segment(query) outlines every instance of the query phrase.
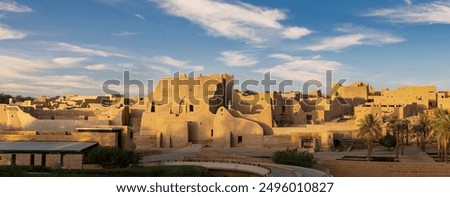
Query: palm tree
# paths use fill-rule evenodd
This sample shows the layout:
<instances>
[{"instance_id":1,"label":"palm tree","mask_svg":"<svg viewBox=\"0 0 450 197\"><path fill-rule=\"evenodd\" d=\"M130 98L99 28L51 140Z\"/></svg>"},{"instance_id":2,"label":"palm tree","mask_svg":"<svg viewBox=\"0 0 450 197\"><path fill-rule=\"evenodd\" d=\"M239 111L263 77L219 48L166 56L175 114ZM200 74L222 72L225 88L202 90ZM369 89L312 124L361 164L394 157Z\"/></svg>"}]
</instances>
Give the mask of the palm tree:
<instances>
[{"instance_id":1,"label":"palm tree","mask_svg":"<svg viewBox=\"0 0 450 197\"><path fill-rule=\"evenodd\" d=\"M368 114L363 118L359 120L359 131L360 131L358 135L360 137L366 137L368 145L367 160L370 161L371 157L373 139L378 137L380 135L381 131L381 124L378 118L371 114Z\"/></svg>"},{"instance_id":2,"label":"palm tree","mask_svg":"<svg viewBox=\"0 0 450 197\"><path fill-rule=\"evenodd\" d=\"M418 117L412 125L412 130L418 135L416 136L420 136L420 146L423 152L424 150L425 152L425 139L429 134L431 131L432 122L431 121L427 115L423 112L421 112Z\"/></svg>"},{"instance_id":3,"label":"palm tree","mask_svg":"<svg viewBox=\"0 0 450 197\"><path fill-rule=\"evenodd\" d=\"M406 130L406 137L405 142L408 147L409 143L409 135L410 137L409 133L410 129L411 131L411 127L413 123L413 121L412 117L408 117L406 120L408 124Z\"/></svg>"},{"instance_id":4,"label":"palm tree","mask_svg":"<svg viewBox=\"0 0 450 197\"><path fill-rule=\"evenodd\" d=\"M391 116L387 124L387 129L388 131L392 131L394 136L395 136L397 142L396 143L395 150L396 148L396 158L398 158L399 154L399 146L401 143L402 156L404 153L404 143L403 143L405 136L404 137L405 132L403 132L408 130L408 120L398 118L398 116Z\"/></svg>"},{"instance_id":5,"label":"palm tree","mask_svg":"<svg viewBox=\"0 0 450 197\"><path fill-rule=\"evenodd\" d=\"M448 161L448 147L450 136L450 115L448 111L440 109L434 111L434 116L433 123L434 129L432 130L433 134L433 135L437 136L438 140L438 144L443 147L441 147L439 153L442 159L442 153L443 153L446 164Z\"/></svg>"}]
</instances>

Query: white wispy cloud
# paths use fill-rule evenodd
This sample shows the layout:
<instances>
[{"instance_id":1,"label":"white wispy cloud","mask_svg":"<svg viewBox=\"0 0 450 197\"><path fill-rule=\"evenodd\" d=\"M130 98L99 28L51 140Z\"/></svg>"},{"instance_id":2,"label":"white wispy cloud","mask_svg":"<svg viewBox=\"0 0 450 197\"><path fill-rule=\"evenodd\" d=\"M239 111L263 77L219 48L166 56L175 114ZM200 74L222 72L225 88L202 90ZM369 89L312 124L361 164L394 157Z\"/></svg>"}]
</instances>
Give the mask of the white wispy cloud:
<instances>
[{"instance_id":1,"label":"white wispy cloud","mask_svg":"<svg viewBox=\"0 0 450 197\"><path fill-rule=\"evenodd\" d=\"M119 63L115 65L99 63L100 64L94 64L83 67L88 70L97 71L108 71L120 72L126 70L131 70L136 68L131 64L127 63Z\"/></svg>"},{"instance_id":2,"label":"white wispy cloud","mask_svg":"<svg viewBox=\"0 0 450 197\"><path fill-rule=\"evenodd\" d=\"M243 40L253 43L262 43L270 39L275 38L297 39L312 32L304 27L285 27L279 22L287 18L286 12L282 10L256 6L247 3L243 3L238 1L234 3L228 3L224 1L206 0L153 0L163 9L172 15L184 18L194 23L199 25L206 30L208 34L215 36L221 36L232 39Z\"/></svg>"},{"instance_id":3,"label":"white wispy cloud","mask_svg":"<svg viewBox=\"0 0 450 197\"><path fill-rule=\"evenodd\" d=\"M8 1L0 1L0 11L4 11L11 12L22 13L31 12L34 11L30 8L24 5L21 5L15 2L15 1L10 0Z\"/></svg>"},{"instance_id":4,"label":"white wispy cloud","mask_svg":"<svg viewBox=\"0 0 450 197\"><path fill-rule=\"evenodd\" d=\"M2 72L0 72L0 88L3 91L12 92L16 92L20 94L37 94L35 95L49 94L53 95L67 93L79 89L100 89L99 84L102 84L100 82L96 81L85 75L64 75L58 74L57 69L66 68L66 66L60 66L51 61L35 58L0 55L0 62L2 62Z\"/></svg>"},{"instance_id":5,"label":"white wispy cloud","mask_svg":"<svg viewBox=\"0 0 450 197\"><path fill-rule=\"evenodd\" d=\"M292 56L287 54L273 54L268 57L280 60L281 63L269 68L265 68L256 70L256 72L263 73L270 72L274 76L284 79L299 81L315 80L324 81L326 77L326 70L336 70L344 65L339 62L335 61L331 61L311 58L305 58L296 56Z\"/></svg>"},{"instance_id":6,"label":"white wispy cloud","mask_svg":"<svg viewBox=\"0 0 450 197\"><path fill-rule=\"evenodd\" d=\"M307 47L306 48L306 49L314 51L321 51L328 50L335 51L352 46L358 45L362 45L363 43L363 39L366 37L362 34L351 34L349 35L345 35L328 38L323 38L325 39L321 40L319 44Z\"/></svg>"},{"instance_id":7,"label":"white wispy cloud","mask_svg":"<svg viewBox=\"0 0 450 197\"><path fill-rule=\"evenodd\" d=\"M321 55L316 55L312 56L312 59L317 60L315 59L320 59L321 57Z\"/></svg>"},{"instance_id":8,"label":"white wispy cloud","mask_svg":"<svg viewBox=\"0 0 450 197\"><path fill-rule=\"evenodd\" d=\"M61 43L56 44L59 46L59 49L72 52L79 53L87 55L105 57L115 56L117 57L128 58L127 56L119 53L110 52L103 50L90 48L82 47L75 45L61 42Z\"/></svg>"},{"instance_id":9,"label":"white wispy cloud","mask_svg":"<svg viewBox=\"0 0 450 197\"><path fill-rule=\"evenodd\" d=\"M384 17L391 22L396 23L403 23L436 24L450 24L450 1L436 1L428 3L412 4L407 5L394 8L375 9L371 11L364 16Z\"/></svg>"},{"instance_id":10,"label":"white wispy cloud","mask_svg":"<svg viewBox=\"0 0 450 197\"><path fill-rule=\"evenodd\" d=\"M69 89L64 88L62 89L55 89L55 87L48 86L44 86L29 84L23 84L19 83L3 82L4 83L0 83L0 89L4 92L13 93L19 95L40 95L38 96L45 95L63 95L70 92Z\"/></svg>"},{"instance_id":11,"label":"white wispy cloud","mask_svg":"<svg viewBox=\"0 0 450 197\"><path fill-rule=\"evenodd\" d=\"M2 72L0 72L0 76L7 77L17 76L21 78L27 73L33 73L40 72L45 70L49 70L63 68L67 68L72 66L72 63L75 63L75 61L81 61L81 59L76 60L74 59L56 58L51 61L36 58L24 57L20 57L4 55L0 55L0 61L4 67L2 68Z\"/></svg>"},{"instance_id":12,"label":"white wispy cloud","mask_svg":"<svg viewBox=\"0 0 450 197\"><path fill-rule=\"evenodd\" d=\"M113 68L106 64L93 64L95 65L90 65L85 67L85 69L90 70L100 71L109 70L113 70Z\"/></svg>"},{"instance_id":13,"label":"white wispy cloud","mask_svg":"<svg viewBox=\"0 0 450 197\"><path fill-rule=\"evenodd\" d=\"M303 37L312 33L311 30L307 29L308 28L294 27L288 27L281 33L282 37L288 39L298 39L302 37Z\"/></svg>"},{"instance_id":14,"label":"white wispy cloud","mask_svg":"<svg viewBox=\"0 0 450 197\"><path fill-rule=\"evenodd\" d=\"M290 55L278 53L274 54L269 55L269 57L276 59L287 61L291 61L295 59L296 58Z\"/></svg>"},{"instance_id":15,"label":"white wispy cloud","mask_svg":"<svg viewBox=\"0 0 450 197\"><path fill-rule=\"evenodd\" d=\"M137 35L139 34L135 32L121 31L123 32L119 32L112 34L115 36L123 37L128 36L132 36Z\"/></svg>"},{"instance_id":16,"label":"white wispy cloud","mask_svg":"<svg viewBox=\"0 0 450 197\"><path fill-rule=\"evenodd\" d=\"M149 69L156 72L163 73L164 75L168 75L172 72L170 70L166 68L161 66L151 65L150 64Z\"/></svg>"},{"instance_id":17,"label":"white wispy cloud","mask_svg":"<svg viewBox=\"0 0 450 197\"><path fill-rule=\"evenodd\" d=\"M311 45L306 47L305 49L313 51L336 51L353 46L364 45L381 45L399 43L405 41L402 37L396 36L389 33L379 31L372 29L362 27L358 27L351 25L347 24L339 27L334 30L338 32L345 34L332 37L329 37L321 39L318 44Z\"/></svg>"},{"instance_id":18,"label":"white wispy cloud","mask_svg":"<svg viewBox=\"0 0 450 197\"><path fill-rule=\"evenodd\" d=\"M190 70L203 71L204 69L204 67L200 65L191 65L189 61L178 60L168 56L156 56L152 58L152 60L153 62L163 64L174 67L180 69L186 70Z\"/></svg>"},{"instance_id":19,"label":"white wispy cloud","mask_svg":"<svg viewBox=\"0 0 450 197\"><path fill-rule=\"evenodd\" d=\"M409 6L412 5L413 1L411 0L404 0L405 4Z\"/></svg>"},{"instance_id":20,"label":"white wispy cloud","mask_svg":"<svg viewBox=\"0 0 450 197\"><path fill-rule=\"evenodd\" d=\"M60 65L74 65L78 64L87 60L87 58L79 57L60 57L52 59L53 63Z\"/></svg>"},{"instance_id":21,"label":"white wispy cloud","mask_svg":"<svg viewBox=\"0 0 450 197\"><path fill-rule=\"evenodd\" d=\"M49 75L51 76L46 76L45 79L40 79L40 80L36 82L36 78L34 78L33 80L35 84L35 85L44 86L48 86L61 87L71 89L98 89L101 87L101 83L99 81L95 81L88 76L84 75ZM42 77L37 77L37 78L41 78Z\"/></svg>"},{"instance_id":22,"label":"white wispy cloud","mask_svg":"<svg viewBox=\"0 0 450 197\"><path fill-rule=\"evenodd\" d=\"M146 20L147 19L143 16L139 14L135 14L134 16L142 20Z\"/></svg>"},{"instance_id":23,"label":"white wispy cloud","mask_svg":"<svg viewBox=\"0 0 450 197\"><path fill-rule=\"evenodd\" d=\"M16 40L23 39L27 34L23 32L15 30L8 26L0 24L0 40Z\"/></svg>"},{"instance_id":24,"label":"white wispy cloud","mask_svg":"<svg viewBox=\"0 0 450 197\"><path fill-rule=\"evenodd\" d=\"M42 69L50 68L52 65L45 61L36 59L31 59L27 58L10 56L4 55L0 55L0 63L1 61L4 68L1 69L9 70L13 69L9 67L14 67L14 70L23 71L25 71L30 70L30 71ZM4 73L5 72L0 72L0 73Z\"/></svg>"},{"instance_id":25,"label":"white wispy cloud","mask_svg":"<svg viewBox=\"0 0 450 197\"><path fill-rule=\"evenodd\" d=\"M226 51L222 52L220 57L217 58L217 60L222 62L223 63L228 66L234 67L245 66L251 66L257 64L258 62L255 58L248 54L243 53L245 52L239 51Z\"/></svg>"}]
</instances>

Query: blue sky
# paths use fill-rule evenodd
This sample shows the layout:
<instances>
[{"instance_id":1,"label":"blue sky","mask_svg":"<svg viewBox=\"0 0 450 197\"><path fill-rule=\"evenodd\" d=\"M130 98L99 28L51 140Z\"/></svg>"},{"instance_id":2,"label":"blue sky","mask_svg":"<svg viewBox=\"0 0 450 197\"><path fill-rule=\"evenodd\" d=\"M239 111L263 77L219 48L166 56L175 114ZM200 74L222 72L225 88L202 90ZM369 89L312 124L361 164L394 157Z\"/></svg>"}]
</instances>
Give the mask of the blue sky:
<instances>
[{"instance_id":1,"label":"blue sky","mask_svg":"<svg viewBox=\"0 0 450 197\"><path fill-rule=\"evenodd\" d=\"M354 0L344 1L322 0L171 0L39 0L0 0L0 92L27 95L62 95L70 93L87 94L102 94L101 87L103 81L110 79L122 79L123 70L130 70L132 78L144 81L150 79L157 80L178 71L187 73L194 70L196 74L233 73L238 80L263 79L263 73L270 71L274 79L295 81L294 86L288 89L301 89L301 83L313 79L324 81L326 70L333 70L334 79L346 78L347 82L364 81L379 89L410 85L436 85L439 90L450 90L450 1L388 0Z\"/></svg>"}]
</instances>

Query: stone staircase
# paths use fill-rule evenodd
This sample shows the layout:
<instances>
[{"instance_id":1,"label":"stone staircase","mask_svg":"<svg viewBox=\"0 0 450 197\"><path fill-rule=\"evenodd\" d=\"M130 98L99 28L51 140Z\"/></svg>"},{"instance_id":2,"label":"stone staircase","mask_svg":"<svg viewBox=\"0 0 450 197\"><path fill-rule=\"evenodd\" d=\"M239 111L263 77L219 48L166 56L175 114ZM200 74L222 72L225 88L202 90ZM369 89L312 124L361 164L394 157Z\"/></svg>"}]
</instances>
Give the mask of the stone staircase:
<instances>
[{"instance_id":1,"label":"stone staircase","mask_svg":"<svg viewBox=\"0 0 450 197\"><path fill-rule=\"evenodd\" d=\"M384 162L351 161L345 161L327 160L325 161L319 161L319 163L329 169L331 174L336 177L450 177L450 164L440 163L428 163L424 164L418 163Z\"/></svg>"},{"instance_id":2,"label":"stone staircase","mask_svg":"<svg viewBox=\"0 0 450 197\"><path fill-rule=\"evenodd\" d=\"M261 158L244 156L230 155L223 155L218 153L214 151L204 150L203 150L198 153L196 158L200 160L204 159L205 160L215 160L228 161L243 162L262 163L272 163L272 160L269 158Z\"/></svg>"}]
</instances>

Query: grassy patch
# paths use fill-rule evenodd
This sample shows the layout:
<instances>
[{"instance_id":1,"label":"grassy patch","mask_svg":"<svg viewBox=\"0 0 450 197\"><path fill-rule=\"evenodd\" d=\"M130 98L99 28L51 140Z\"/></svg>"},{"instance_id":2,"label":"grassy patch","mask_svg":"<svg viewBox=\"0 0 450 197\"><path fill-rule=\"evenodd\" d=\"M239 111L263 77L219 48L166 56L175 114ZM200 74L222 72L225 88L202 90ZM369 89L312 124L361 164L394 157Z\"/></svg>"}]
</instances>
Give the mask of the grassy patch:
<instances>
[{"instance_id":1,"label":"grassy patch","mask_svg":"<svg viewBox=\"0 0 450 197\"><path fill-rule=\"evenodd\" d=\"M0 176L5 177L201 177L210 176L208 170L204 168L195 166L168 166L146 167L141 167L119 168L115 169L95 170L63 170L65 169L51 170L46 168L38 167L14 166L2 166L0 169Z\"/></svg>"},{"instance_id":2,"label":"grassy patch","mask_svg":"<svg viewBox=\"0 0 450 197\"><path fill-rule=\"evenodd\" d=\"M298 166L311 168L316 163L316 159L314 158L313 154L307 152L287 151L278 151L273 154L272 159L274 163L288 165Z\"/></svg>"}]
</instances>

